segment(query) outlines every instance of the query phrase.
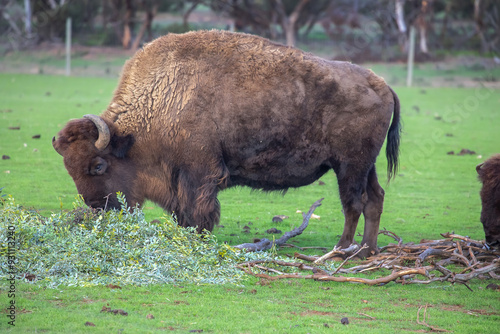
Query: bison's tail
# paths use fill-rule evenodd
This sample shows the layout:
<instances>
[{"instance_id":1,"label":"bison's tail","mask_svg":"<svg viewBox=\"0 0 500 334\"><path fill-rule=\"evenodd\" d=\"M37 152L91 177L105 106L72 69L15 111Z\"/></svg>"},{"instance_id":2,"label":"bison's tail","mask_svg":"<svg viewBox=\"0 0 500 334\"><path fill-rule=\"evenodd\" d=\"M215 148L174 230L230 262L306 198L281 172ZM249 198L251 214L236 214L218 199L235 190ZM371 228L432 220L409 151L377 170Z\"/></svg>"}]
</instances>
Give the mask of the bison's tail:
<instances>
[{"instance_id":1,"label":"bison's tail","mask_svg":"<svg viewBox=\"0 0 500 334\"><path fill-rule=\"evenodd\" d=\"M389 87L393 95L394 101L394 111L392 121L387 134L386 155L388 163L387 171L388 177L388 183L396 174L398 169L398 165L400 138L401 129L400 114L400 102L398 97L396 93Z\"/></svg>"}]
</instances>

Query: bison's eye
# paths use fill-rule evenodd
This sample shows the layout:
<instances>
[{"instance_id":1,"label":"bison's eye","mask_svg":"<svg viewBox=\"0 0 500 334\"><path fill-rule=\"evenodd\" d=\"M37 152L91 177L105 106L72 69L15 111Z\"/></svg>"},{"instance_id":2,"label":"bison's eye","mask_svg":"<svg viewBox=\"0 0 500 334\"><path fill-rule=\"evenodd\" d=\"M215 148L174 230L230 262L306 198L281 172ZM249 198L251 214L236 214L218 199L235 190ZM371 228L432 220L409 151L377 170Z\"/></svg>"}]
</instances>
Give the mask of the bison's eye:
<instances>
[{"instance_id":1,"label":"bison's eye","mask_svg":"<svg viewBox=\"0 0 500 334\"><path fill-rule=\"evenodd\" d=\"M102 175L105 173L108 166L108 165L107 161L100 157L97 157L93 159L90 166L90 174L93 175Z\"/></svg>"}]
</instances>

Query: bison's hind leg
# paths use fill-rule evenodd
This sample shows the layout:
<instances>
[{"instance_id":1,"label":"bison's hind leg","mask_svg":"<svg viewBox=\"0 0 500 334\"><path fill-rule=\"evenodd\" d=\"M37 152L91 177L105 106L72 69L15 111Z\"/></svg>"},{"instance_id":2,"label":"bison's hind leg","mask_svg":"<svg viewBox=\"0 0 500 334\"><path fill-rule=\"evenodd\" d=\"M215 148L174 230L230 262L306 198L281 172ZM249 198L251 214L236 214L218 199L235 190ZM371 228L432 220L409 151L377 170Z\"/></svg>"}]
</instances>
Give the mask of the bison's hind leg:
<instances>
[{"instance_id":1,"label":"bison's hind leg","mask_svg":"<svg viewBox=\"0 0 500 334\"><path fill-rule=\"evenodd\" d=\"M368 197L368 201L364 207L363 214L365 220L364 231L362 242L361 245L367 244L369 248L364 250L359 253L359 257L368 257L374 254L378 253L377 240L381 215L383 210L383 205L385 192L378 182L375 166L369 172L367 185L366 189Z\"/></svg>"},{"instance_id":2,"label":"bison's hind leg","mask_svg":"<svg viewBox=\"0 0 500 334\"><path fill-rule=\"evenodd\" d=\"M367 172L358 170L356 165L345 164L341 166L339 170L335 170L337 176L339 188L339 193L343 209L345 220L343 233L337 245L338 247L345 248L349 247L353 242L356 229L358 224L359 218L368 200L368 196L366 191L367 177Z\"/></svg>"},{"instance_id":3,"label":"bison's hind leg","mask_svg":"<svg viewBox=\"0 0 500 334\"><path fill-rule=\"evenodd\" d=\"M357 255L360 257L367 257L378 252L377 243L377 239L381 213L382 213L384 197L384 191L378 182L375 167L374 165L365 170L353 165L346 165L337 174L338 179L340 196L344 211L345 221L343 233L337 245L338 247L346 248L354 242L354 238L360 215L363 213L365 220L364 233L361 245L367 244L368 248L362 251Z\"/></svg>"}]
</instances>

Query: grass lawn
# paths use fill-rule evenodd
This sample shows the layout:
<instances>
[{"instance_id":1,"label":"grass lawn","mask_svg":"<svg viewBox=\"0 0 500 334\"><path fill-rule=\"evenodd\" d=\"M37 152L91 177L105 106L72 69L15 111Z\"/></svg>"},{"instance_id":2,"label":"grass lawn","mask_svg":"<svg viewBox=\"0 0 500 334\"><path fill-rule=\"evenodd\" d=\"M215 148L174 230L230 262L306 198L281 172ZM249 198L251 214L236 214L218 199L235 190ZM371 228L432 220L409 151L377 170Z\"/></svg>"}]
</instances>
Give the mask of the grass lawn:
<instances>
[{"instance_id":1,"label":"grass lawn","mask_svg":"<svg viewBox=\"0 0 500 334\"><path fill-rule=\"evenodd\" d=\"M428 305L426 322L430 325L457 333L493 333L498 323L498 292L490 290L480 290L477 283L472 283L473 293L460 286L441 285L425 286L392 284L381 287L369 287L360 285L344 284L335 285L311 281L290 281L271 283L251 279L242 286L211 286L175 285L140 287L125 286L120 289L101 287L86 288L62 287L58 289L41 289L23 283L16 301L23 310L18 316L15 327L9 329L4 318L0 324L0 331L11 333L69 333L145 333L171 331L186 333L195 330L201 330L205 333L323 333L382 333L421 332L429 329L416 323L418 307ZM100 312L103 306L126 311L128 316ZM349 320L349 325L342 325L340 320L346 316ZM86 322L94 323L95 327L84 326ZM147 319L148 314L153 315L154 319Z\"/></svg>"},{"instance_id":2,"label":"grass lawn","mask_svg":"<svg viewBox=\"0 0 500 334\"><path fill-rule=\"evenodd\" d=\"M460 285L441 284L423 285L398 285L391 283L380 287L308 281L265 282L250 277L242 286L200 286L190 284L140 287L124 286L120 290L101 287L60 287L56 289L44 289L28 283L16 282L16 327L8 326L5 314L0 321L0 331L12 333L93 332L97 333L174 331L185 332L196 330L213 333L288 333L373 332L430 331L429 327L417 324L417 313L420 306L428 305L426 322L430 325L458 333L494 333L500 319L500 294L484 287L492 280L473 280L470 285L474 292ZM403 132L399 175L389 185L385 185L386 160L383 152L376 165L386 193L381 226L398 234L406 242L440 238L439 233L453 232L477 239L485 239L479 219L481 207L475 166L499 150L500 92L491 89L395 87L402 104ZM99 114L107 105L117 83L116 79L10 74L0 74L0 157L0 186L2 193L12 195L17 202L45 213L71 208L78 192L63 165L62 158L52 149L51 140L68 120L89 113ZM334 173L328 173L321 181L299 189L291 190L284 196L251 191L245 187L223 191L219 197L222 209L220 226L214 232L220 242L235 244L249 242L255 237L268 237L266 230L274 226L284 232L302 222L297 210L306 211L313 202L324 196L323 205L316 210L319 220L312 220L307 230L291 241L296 245L334 247L343 229L343 220ZM144 210L149 220L163 216L163 211L151 203L145 203ZM0 284L0 304L3 310L8 304L8 285ZM99 312L107 304L113 309L124 309L128 316ZM272 223L272 217L279 214L291 217L280 223ZM380 247L393 240L379 236ZM349 325L342 325L339 320L344 317L349 318ZM463 148L476 153L458 155ZM290 249L280 249L279 254L291 253ZM86 321L94 323L95 327L85 326ZM146 319L151 313L155 319Z\"/></svg>"}]
</instances>

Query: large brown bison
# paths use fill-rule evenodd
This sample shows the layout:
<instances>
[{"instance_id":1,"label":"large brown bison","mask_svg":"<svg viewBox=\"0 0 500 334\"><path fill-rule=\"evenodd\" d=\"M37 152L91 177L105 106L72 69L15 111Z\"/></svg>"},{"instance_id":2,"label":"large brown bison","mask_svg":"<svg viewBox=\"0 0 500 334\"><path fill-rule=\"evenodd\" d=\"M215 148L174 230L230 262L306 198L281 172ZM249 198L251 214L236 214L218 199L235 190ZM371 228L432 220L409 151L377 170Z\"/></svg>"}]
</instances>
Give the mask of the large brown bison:
<instances>
[{"instance_id":1,"label":"large brown bison","mask_svg":"<svg viewBox=\"0 0 500 334\"><path fill-rule=\"evenodd\" d=\"M482 209L480 219L483 225L487 245L491 248L500 250L500 154L498 154L493 156L489 159L476 167L479 179L483 185L480 194L482 202Z\"/></svg>"},{"instance_id":2,"label":"large brown bison","mask_svg":"<svg viewBox=\"0 0 500 334\"><path fill-rule=\"evenodd\" d=\"M345 226L339 245L348 247L353 240L359 217L363 213L365 222L363 242L369 246L363 257L377 250L377 237L385 192L378 183L374 164L387 134L388 178L392 177L397 170L400 134L400 109L398 97L382 78L370 71L346 62L328 61L290 47L286 47L256 36L218 31L205 31L182 34L169 34L148 44L125 64L120 82L108 107L100 116L89 115L69 122L53 141L54 149L63 156L65 165L87 205L97 208L119 208L115 192L122 191L130 205L142 204L145 199L150 199L176 215L178 223L183 226L197 226L198 231L211 230L219 220L220 210L217 195L219 191L232 186L246 186L267 191L286 189L310 184L331 169L337 174L340 196L345 217Z\"/></svg>"}]
</instances>

